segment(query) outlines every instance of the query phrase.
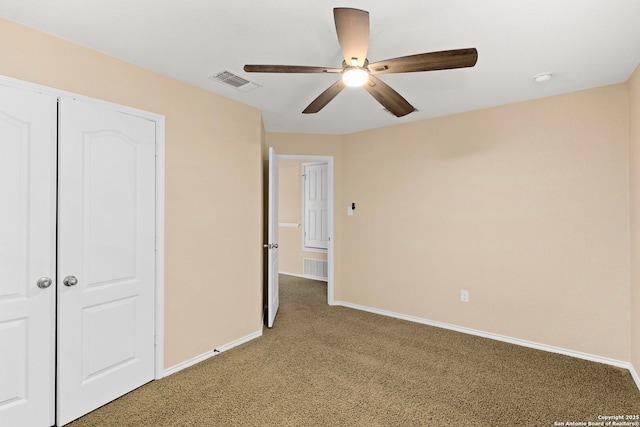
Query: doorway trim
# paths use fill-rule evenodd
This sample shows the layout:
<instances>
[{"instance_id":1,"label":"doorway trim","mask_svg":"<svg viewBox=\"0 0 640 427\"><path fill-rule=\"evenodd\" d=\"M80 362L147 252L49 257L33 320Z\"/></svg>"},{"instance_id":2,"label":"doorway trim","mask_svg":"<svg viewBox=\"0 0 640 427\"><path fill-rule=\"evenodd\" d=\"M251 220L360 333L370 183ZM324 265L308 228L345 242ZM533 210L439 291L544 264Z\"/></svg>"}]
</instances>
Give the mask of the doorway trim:
<instances>
[{"instance_id":1,"label":"doorway trim","mask_svg":"<svg viewBox=\"0 0 640 427\"><path fill-rule=\"evenodd\" d=\"M334 156L329 156L294 154L277 154L276 157L278 161L286 160L297 161L322 162L328 164L328 184L329 190L328 205L328 209L330 213L328 220L328 230L329 238L327 252L328 269L327 288L327 301L328 305L336 305L334 297L334 223L335 211L334 194L335 190L334 185Z\"/></svg>"},{"instance_id":2,"label":"doorway trim","mask_svg":"<svg viewBox=\"0 0 640 427\"><path fill-rule=\"evenodd\" d=\"M154 323L155 327L154 336L154 379L161 379L164 375L164 245L165 241L164 237L165 173L165 116L158 114L82 95L0 75L0 85L47 94L57 98L65 97L100 105L119 112L140 117L155 123L156 138L155 149L156 153L155 168L155 212L156 216L155 227L155 292Z\"/></svg>"}]
</instances>

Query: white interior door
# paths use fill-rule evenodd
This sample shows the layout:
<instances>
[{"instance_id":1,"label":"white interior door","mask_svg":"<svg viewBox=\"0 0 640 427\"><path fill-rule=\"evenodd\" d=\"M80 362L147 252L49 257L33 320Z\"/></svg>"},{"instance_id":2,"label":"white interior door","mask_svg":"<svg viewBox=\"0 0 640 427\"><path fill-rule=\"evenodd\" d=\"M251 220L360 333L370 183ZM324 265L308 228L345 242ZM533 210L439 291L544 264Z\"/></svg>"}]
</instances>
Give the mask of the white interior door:
<instances>
[{"instance_id":1,"label":"white interior door","mask_svg":"<svg viewBox=\"0 0 640 427\"><path fill-rule=\"evenodd\" d=\"M315 249L328 249L328 243L329 233L328 226L328 199L329 195L328 182L328 163L309 163L304 165L304 247Z\"/></svg>"},{"instance_id":2,"label":"white interior door","mask_svg":"<svg viewBox=\"0 0 640 427\"><path fill-rule=\"evenodd\" d=\"M278 279L279 267L278 260L279 256L278 245L278 229L279 225L278 210L278 187L279 171L277 155L274 149L270 146L269 151L269 159L268 166L269 170L268 179L268 241L267 245L268 255L268 276L267 280L268 284L267 299L267 327L272 328L279 306L279 286Z\"/></svg>"},{"instance_id":3,"label":"white interior door","mask_svg":"<svg viewBox=\"0 0 640 427\"><path fill-rule=\"evenodd\" d=\"M58 254L58 424L62 425L152 380L154 375L154 292L155 186L155 125L152 121L114 111L98 105L62 97L60 101L59 133Z\"/></svg>"},{"instance_id":4,"label":"white interior door","mask_svg":"<svg viewBox=\"0 0 640 427\"><path fill-rule=\"evenodd\" d=\"M55 282L55 191L56 157L55 150L56 98L46 95L0 86L0 426L51 426L54 420L53 398L54 388L54 372Z\"/></svg>"}]
</instances>

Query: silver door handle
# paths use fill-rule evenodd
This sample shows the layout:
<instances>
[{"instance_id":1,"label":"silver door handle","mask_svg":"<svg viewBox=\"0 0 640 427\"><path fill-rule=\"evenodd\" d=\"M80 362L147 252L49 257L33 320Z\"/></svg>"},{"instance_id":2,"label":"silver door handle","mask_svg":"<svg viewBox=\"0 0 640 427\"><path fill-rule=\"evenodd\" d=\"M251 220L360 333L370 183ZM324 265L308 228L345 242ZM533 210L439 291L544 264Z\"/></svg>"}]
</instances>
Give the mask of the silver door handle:
<instances>
[{"instance_id":1,"label":"silver door handle","mask_svg":"<svg viewBox=\"0 0 640 427\"><path fill-rule=\"evenodd\" d=\"M268 243L270 244L264 244L263 247L269 249L277 249L278 247L278 243L274 244Z\"/></svg>"},{"instance_id":2,"label":"silver door handle","mask_svg":"<svg viewBox=\"0 0 640 427\"><path fill-rule=\"evenodd\" d=\"M76 277L74 276L68 276L63 279L63 284L68 287L71 287L77 285L78 281Z\"/></svg>"},{"instance_id":3,"label":"silver door handle","mask_svg":"<svg viewBox=\"0 0 640 427\"><path fill-rule=\"evenodd\" d=\"M52 279L47 277L41 277L37 282L37 286L42 289L45 289L51 286L52 282Z\"/></svg>"}]
</instances>

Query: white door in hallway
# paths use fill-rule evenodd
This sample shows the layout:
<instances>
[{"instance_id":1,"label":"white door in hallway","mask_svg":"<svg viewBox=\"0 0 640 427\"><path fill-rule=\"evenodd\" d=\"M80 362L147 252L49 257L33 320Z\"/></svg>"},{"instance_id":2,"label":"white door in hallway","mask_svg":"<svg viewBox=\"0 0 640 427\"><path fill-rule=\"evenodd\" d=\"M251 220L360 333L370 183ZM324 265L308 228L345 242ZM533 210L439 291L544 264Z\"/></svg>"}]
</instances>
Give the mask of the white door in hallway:
<instances>
[{"instance_id":1,"label":"white door in hallway","mask_svg":"<svg viewBox=\"0 0 640 427\"><path fill-rule=\"evenodd\" d=\"M56 97L0 86L0 425L17 427L50 426L54 421L53 393L54 386L55 252Z\"/></svg>"},{"instance_id":2,"label":"white door in hallway","mask_svg":"<svg viewBox=\"0 0 640 427\"><path fill-rule=\"evenodd\" d=\"M268 239L267 248L268 252L267 293L267 327L272 328L279 306L279 284L278 280L279 266L278 235L279 228L278 207L279 200L278 193L279 168L277 155L274 149L270 146L269 150L268 199Z\"/></svg>"},{"instance_id":3,"label":"white door in hallway","mask_svg":"<svg viewBox=\"0 0 640 427\"><path fill-rule=\"evenodd\" d=\"M118 112L99 105L63 97L60 101L59 133L58 248L58 347L57 416L59 425L63 425L136 388L154 378L155 200L155 123L146 119Z\"/></svg>"},{"instance_id":4,"label":"white door in hallway","mask_svg":"<svg viewBox=\"0 0 640 427\"><path fill-rule=\"evenodd\" d=\"M304 241L304 247L310 249L327 249L329 236L328 223L329 212L328 211L328 199L329 195L328 182L328 163L308 163L303 165L304 189L303 191L304 195L304 219L303 223Z\"/></svg>"}]
</instances>

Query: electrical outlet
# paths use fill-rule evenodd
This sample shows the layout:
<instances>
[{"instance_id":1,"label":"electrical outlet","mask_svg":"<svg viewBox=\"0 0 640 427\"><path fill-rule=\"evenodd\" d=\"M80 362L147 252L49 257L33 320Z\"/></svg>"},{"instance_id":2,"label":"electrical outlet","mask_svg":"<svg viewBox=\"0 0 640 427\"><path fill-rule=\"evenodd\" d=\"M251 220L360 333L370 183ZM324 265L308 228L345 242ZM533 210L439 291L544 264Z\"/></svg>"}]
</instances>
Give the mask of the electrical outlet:
<instances>
[{"instance_id":1,"label":"electrical outlet","mask_svg":"<svg viewBox=\"0 0 640 427\"><path fill-rule=\"evenodd\" d=\"M460 293L460 301L463 302L469 302L469 291L465 290L461 290Z\"/></svg>"}]
</instances>

